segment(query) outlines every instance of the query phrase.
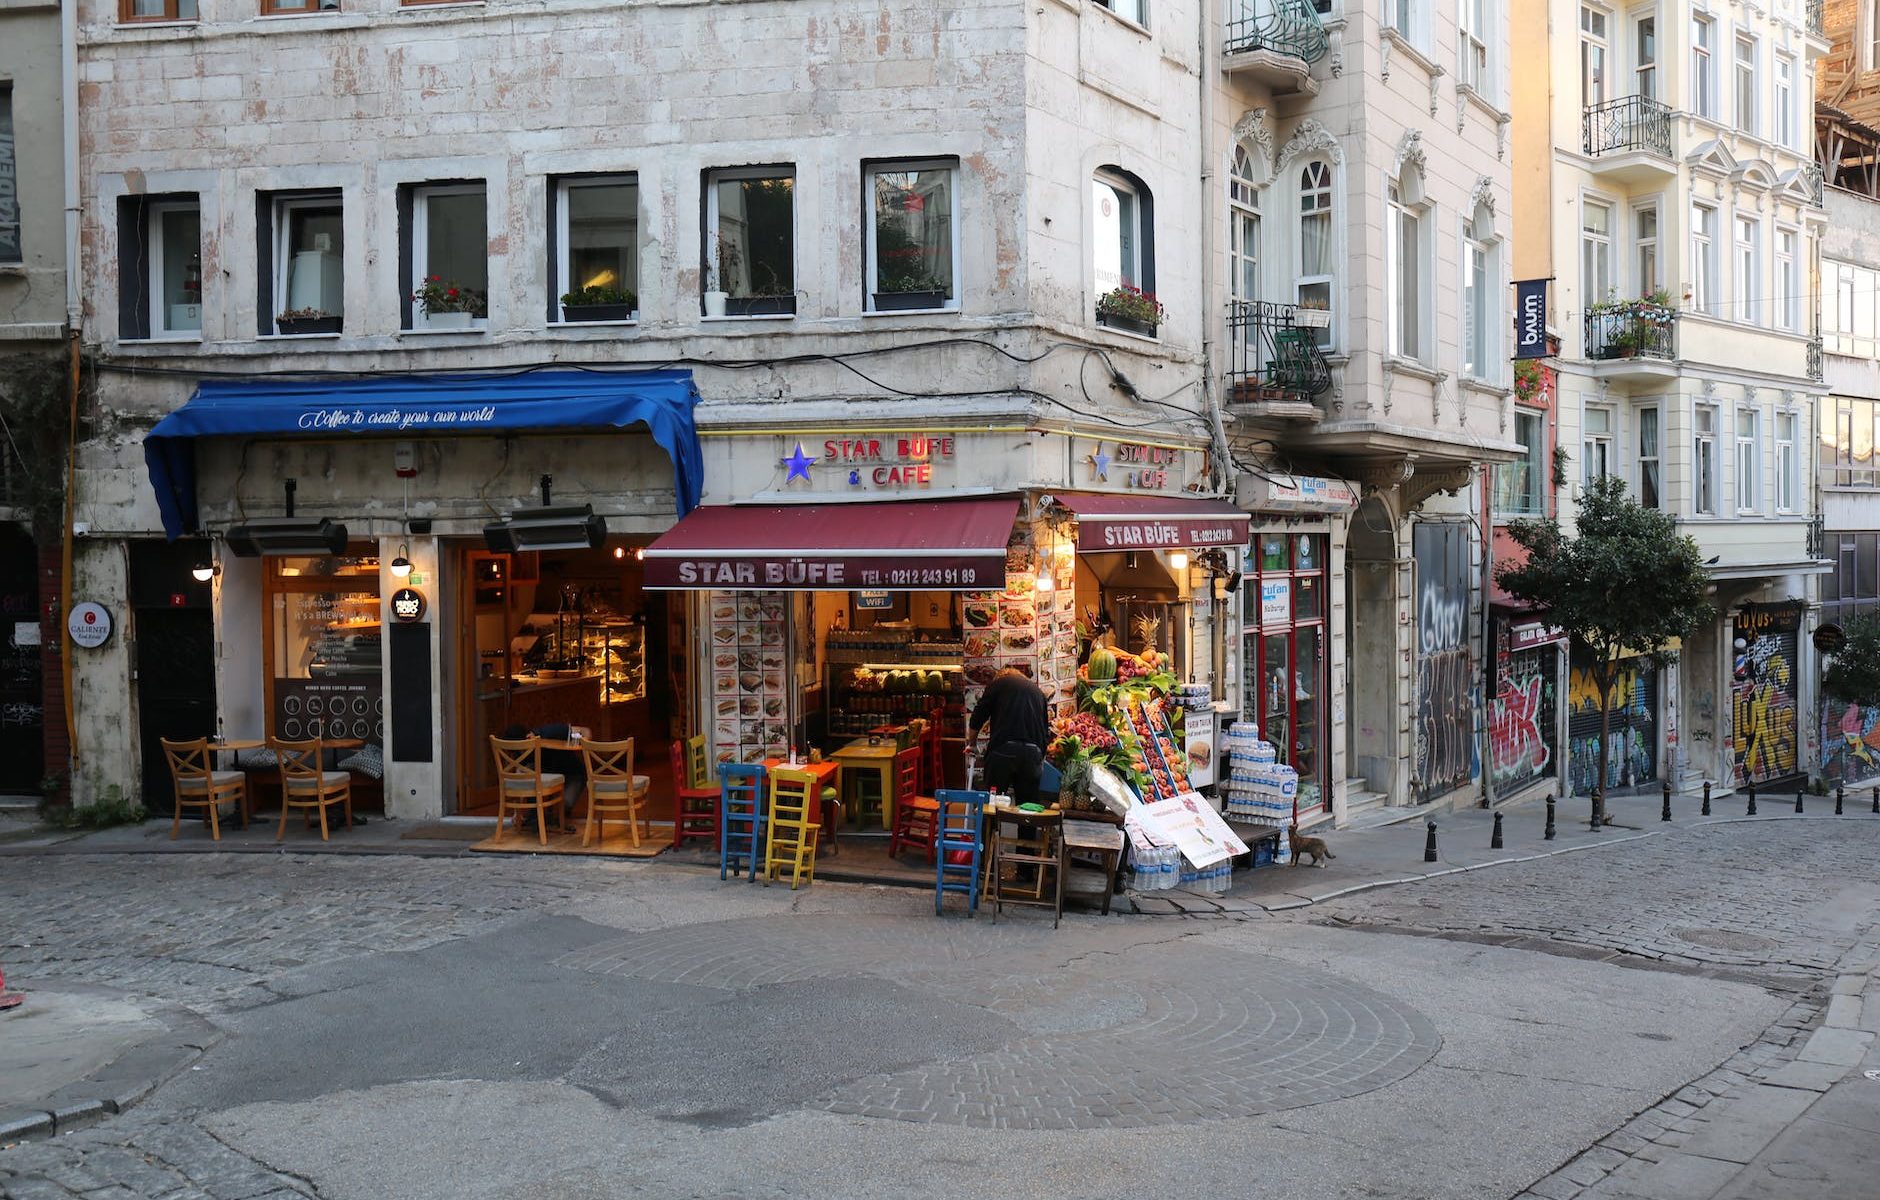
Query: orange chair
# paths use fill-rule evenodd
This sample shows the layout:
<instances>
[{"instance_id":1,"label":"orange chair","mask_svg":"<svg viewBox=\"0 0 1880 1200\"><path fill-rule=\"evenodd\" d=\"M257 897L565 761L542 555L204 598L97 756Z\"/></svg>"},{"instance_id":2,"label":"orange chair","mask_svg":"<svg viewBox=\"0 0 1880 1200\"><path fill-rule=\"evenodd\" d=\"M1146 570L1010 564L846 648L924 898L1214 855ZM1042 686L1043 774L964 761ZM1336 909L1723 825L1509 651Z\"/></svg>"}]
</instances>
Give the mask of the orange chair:
<instances>
[{"instance_id":1,"label":"orange chair","mask_svg":"<svg viewBox=\"0 0 1880 1200\"><path fill-rule=\"evenodd\" d=\"M935 847L939 831L940 805L935 797L918 795L918 781L922 766L923 752L918 745L896 755L894 762L895 796L894 800L895 826L890 842L890 857L897 856L904 845L911 844L925 847L930 864L935 860Z\"/></svg>"},{"instance_id":2,"label":"orange chair","mask_svg":"<svg viewBox=\"0 0 1880 1200\"><path fill-rule=\"evenodd\" d=\"M536 736L518 740L505 740L492 735L490 741L495 758L498 781L498 820L493 842L500 844L510 809L519 817L523 810L535 810L540 844L546 847L548 818L552 809L559 825L566 777L558 773L543 773L540 768L540 738Z\"/></svg>"},{"instance_id":3,"label":"orange chair","mask_svg":"<svg viewBox=\"0 0 1880 1200\"><path fill-rule=\"evenodd\" d=\"M328 807L337 804L342 805L347 827L353 826L350 772L323 770L322 740L292 741L270 737L269 742L276 755L282 781L282 807L276 842L283 841L290 809L297 807L318 809L322 841L329 840Z\"/></svg>"},{"instance_id":4,"label":"orange chair","mask_svg":"<svg viewBox=\"0 0 1880 1200\"><path fill-rule=\"evenodd\" d=\"M670 748L674 798L673 849L679 849L687 838L703 838L715 847L719 841L719 809L721 801L720 789L710 777L704 736L696 735L682 742L674 741Z\"/></svg>"},{"instance_id":5,"label":"orange chair","mask_svg":"<svg viewBox=\"0 0 1880 1200\"><path fill-rule=\"evenodd\" d=\"M182 741L175 741L160 738L172 776L175 800L171 839L178 837L182 812L185 806L205 808L213 839L219 840L219 805L233 800L239 807L243 828L248 824L248 803L245 774L238 770L215 770L210 760L209 744L206 738Z\"/></svg>"}]
</instances>

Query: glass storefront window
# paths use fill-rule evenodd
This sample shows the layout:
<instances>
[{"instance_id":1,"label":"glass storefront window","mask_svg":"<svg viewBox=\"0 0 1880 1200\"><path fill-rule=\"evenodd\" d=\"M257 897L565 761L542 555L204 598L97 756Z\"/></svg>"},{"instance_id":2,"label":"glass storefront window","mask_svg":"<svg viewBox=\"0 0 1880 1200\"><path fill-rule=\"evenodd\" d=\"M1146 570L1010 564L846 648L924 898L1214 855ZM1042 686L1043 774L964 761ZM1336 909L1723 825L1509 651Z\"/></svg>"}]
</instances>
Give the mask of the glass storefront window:
<instances>
[{"instance_id":1,"label":"glass storefront window","mask_svg":"<svg viewBox=\"0 0 1880 1200\"><path fill-rule=\"evenodd\" d=\"M268 655L271 686L271 733L287 740L315 739L381 742L383 733L381 689L382 649L378 559L367 552L355 555L271 560L268 577L269 631Z\"/></svg>"},{"instance_id":2,"label":"glass storefront window","mask_svg":"<svg viewBox=\"0 0 1880 1200\"><path fill-rule=\"evenodd\" d=\"M1288 542L1284 535L1264 535L1259 539L1260 549L1260 570L1265 571L1285 571L1289 566L1287 559Z\"/></svg>"},{"instance_id":3,"label":"glass storefront window","mask_svg":"<svg viewBox=\"0 0 1880 1200\"><path fill-rule=\"evenodd\" d=\"M1242 718L1259 726L1262 736L1299 775L1299 807L1302 812L1323 807L1329 794L1322 751L1325 743L1326 618L1325 535L1317 533L1257 533L1241 588L1243 621Z\"/></svg>"}]
</instances>

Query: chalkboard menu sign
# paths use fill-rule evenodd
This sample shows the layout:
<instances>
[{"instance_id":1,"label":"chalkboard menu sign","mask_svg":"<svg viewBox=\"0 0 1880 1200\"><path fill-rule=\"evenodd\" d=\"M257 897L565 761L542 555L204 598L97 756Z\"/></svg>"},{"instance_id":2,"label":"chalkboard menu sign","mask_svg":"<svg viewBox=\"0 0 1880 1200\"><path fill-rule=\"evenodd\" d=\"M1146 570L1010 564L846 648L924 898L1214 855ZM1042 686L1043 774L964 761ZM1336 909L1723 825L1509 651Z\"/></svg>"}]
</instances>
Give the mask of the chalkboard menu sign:
<instances>
[{"instance_id":1,"label":"chalkboard menu sign","mask_svg":"<svg viewBox=\"0 0 1880 1200\"><path fill-rule=\"evenodd\" d=\"M384 733L384 708L378 676L342 680L276 678L274 687L275 707L274 727L280 737L289 741L322 738L330 740L352 739L382 744Z\"/></svg>"}]
</instances>

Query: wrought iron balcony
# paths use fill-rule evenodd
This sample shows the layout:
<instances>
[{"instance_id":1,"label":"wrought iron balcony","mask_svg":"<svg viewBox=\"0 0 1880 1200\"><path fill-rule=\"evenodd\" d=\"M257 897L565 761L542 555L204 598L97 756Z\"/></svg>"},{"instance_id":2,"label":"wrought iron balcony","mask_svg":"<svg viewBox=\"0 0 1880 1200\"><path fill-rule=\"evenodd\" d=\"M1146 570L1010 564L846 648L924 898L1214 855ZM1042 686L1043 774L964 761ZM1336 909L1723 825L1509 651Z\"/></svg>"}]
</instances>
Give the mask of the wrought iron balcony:
<instances>
[{"instance_id":1,"label":"wrought iron balcony","mask_svg":"<svg viewBox=\"0 0 1880 1200\"><path fill-rule=\"evenodd\" d=\"M1227 345L1228 355L1227 390L1229 402L1248 404L1275 403L1308 403L1331 387L1331 370L1316 342L1316 330L1295 324L1296 305L1259 301L1231 301L1227 313Z\"/></svg>"},{"instance_id":2,"label":"wrought iron balcony","mask_svg":"<svg viewBox=\"0 0 1880 1200\"><path fill-rule=\"evenodd\" d=\"M1629 96L1589 106L1583 112L1583 147L1586 154L1595 158L1604 154L1644 151L1671 158L1674 151L1672 108L1657 101L1641 96Z\"/></svg>"},{"instance_id":3,"label":"wrought iron balcony","mask_svg":"<svg viewBox=\"0 0 1880 1200\"><path fill-rule=\"evenodd\" d=\"M1824 349L1823 339L1817 335L1810 339L1806 346L1805 369L1807 378L1813 382L1823 382L1825 378Z\"/></svg>"},{"instance_id":4,"label":"wrought iron balcony","mask_svg":"<svg viewBox=\"0 0 1880 1200\"><path fill-rule=\"evenodd\" d=\"M1230 0L1223 54L1232 55L1264 51L1297 59L1306 64L1314 63L1328 51L1329 40L1317 10L1309 0Z\"/></svg>"},{"instance_id":5,"label":"wrought iron balcony","mask_svg":"<svg viewBox=\"0 0 1880 1200\"><path fill-rule=\"evenodd\" d=\"M1808 190L1813 204L1819 207L1825 205L1825 174L1823 166L1818 162L1810 161L1801 166L1801 178Z\"/></svg>"},{"instance_id":6,"label":"wrought iron balcony","mask_svg":"<svg viewBox=\"0 0 1880 1200\"><path fill-rule=\"evenodd\" d=\"M1676 310L1640 302L1630 302L1611 310L1590 312L1585 317L1585 350L1587 358L1604 361L1634 359L1669 361L1676 358Z\"/></svg>"},{"instance_id":7,"label":"wrought iron balcony","mask_svg":"<svg viewBox=\"0 0 1880 1200\"><path fill-rule=\"evenodd\" d=\"M1823 10L1824 6L1823 0L1806 0L1806 20L1808 33L1812 36L1820 38L1825 37L1825 30Z\"/></svg>"}]
</instances>

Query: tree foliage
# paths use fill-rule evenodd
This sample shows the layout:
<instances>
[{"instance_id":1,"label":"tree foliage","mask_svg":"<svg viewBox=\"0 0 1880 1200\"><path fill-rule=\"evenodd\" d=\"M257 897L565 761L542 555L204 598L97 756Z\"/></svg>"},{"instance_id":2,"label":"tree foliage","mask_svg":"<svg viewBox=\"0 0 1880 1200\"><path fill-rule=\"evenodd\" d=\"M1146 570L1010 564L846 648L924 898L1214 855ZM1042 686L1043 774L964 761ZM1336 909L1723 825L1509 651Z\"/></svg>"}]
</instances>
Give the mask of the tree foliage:
<instances>
[{"instance_id":1,"label":"tree foliage","mask_svg":"<svg viewBox=\"0 0 1880 1200\"><path fill-rule=\"evenodd\" d=\"M1499 584L1510 596L1548 609L1550 622L1564 629L1586 662L1602 698L1602 738L1598 779L1607 779L1607 741L1612 689L1621 652L1645 653L1663 664L1670 643L1691 634L1715 615L1707 596L1709 572L1693 539L1679 534L1671 515L1641 506L1627 496L1624 483L1613 476L1592 481L1580 497L1575 536L1569 537L1555 520L1524 520L1510 524L1510 536L1528 552L1524 562L1506 564L1496 573Z\"/></svg>"},{"instance_id":2,"label":"tree foliage","mask_svg":"<svg viewBox=\"0 0 1880 1200\"><path fill-rule=\"evenodd\" d=\"M1823 672L1821 686L1824 695L1832 699L1864 707L1880 707L1880 614L1868 612L1856 615L1842 624L1847 641L1843 649L1831 657Z\"/></svg>"}]
</instances>

